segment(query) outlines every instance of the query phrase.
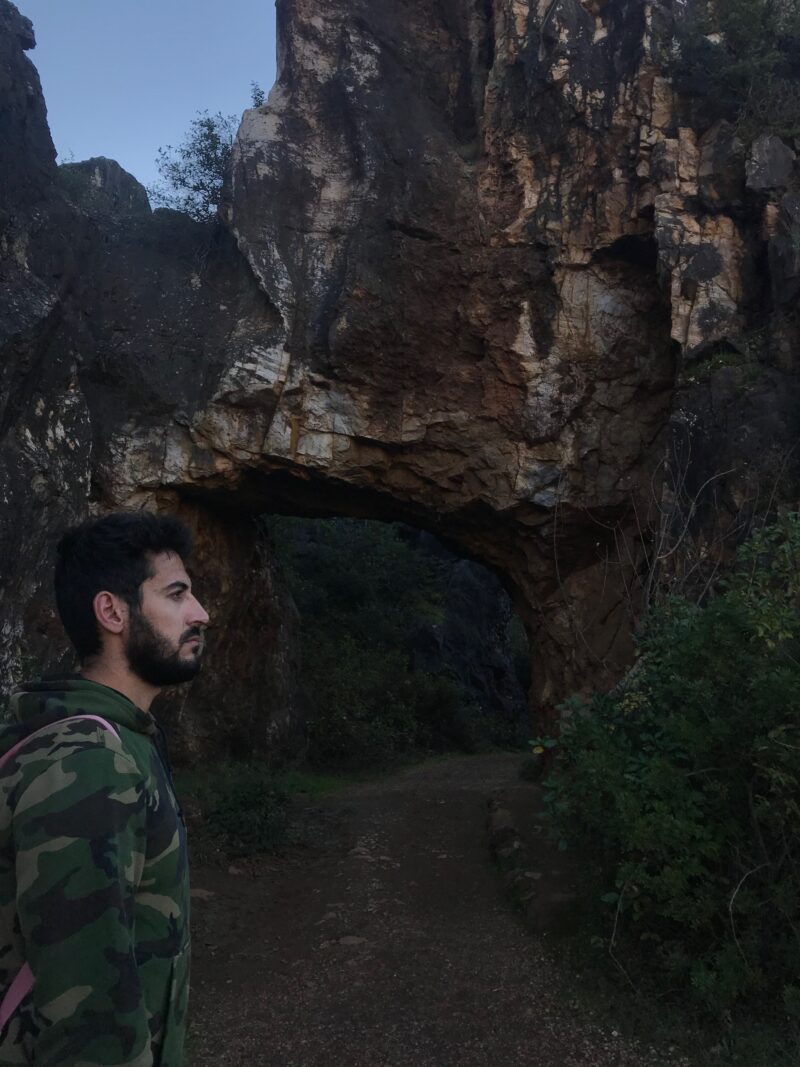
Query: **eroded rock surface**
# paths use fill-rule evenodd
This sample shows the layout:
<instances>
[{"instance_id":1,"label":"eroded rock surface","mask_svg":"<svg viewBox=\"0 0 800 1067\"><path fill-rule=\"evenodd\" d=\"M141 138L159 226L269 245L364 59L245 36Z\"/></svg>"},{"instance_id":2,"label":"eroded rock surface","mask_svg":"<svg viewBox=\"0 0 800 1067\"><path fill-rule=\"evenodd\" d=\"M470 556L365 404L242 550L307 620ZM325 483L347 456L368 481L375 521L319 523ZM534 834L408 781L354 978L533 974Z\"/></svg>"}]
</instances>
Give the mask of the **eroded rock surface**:
<instances>
[{"instance_id":1,"label":"eroded rock surface","mask_svg":"<svg viewBox=\"0 0 800 1067\"><path fill-rule=\"evenodd\" d=\"M797 148L773 138L746 146L725 122L706 130L682 126L663 62L675 6L629 0L380 0L279 0L279 76L266 104L243 115L221 227L203 226L168 211L150 213L129 176L100 159L57 172L35 72L21 50L33 44L30 27L7 0L0 0L6 82L1 122L18 149L4 157L2 271L7 284L2 440L3 674L13 680L25 655L60 652L47 602L48 565L57 529L88 510L147 506L189 509L196 527L214 526L214 565L228 575L246 572L254 550L249 517L269 509L401 519L421 526L500 573L531 633L537 707L615 680L630 655L630 616L639 595L635 575L660 508L665 454L683 488L713 479L728 526L753 504L754 462L768 452L785 475L797 423ZM234 711L267 668L251 654L254 624L236 613L239 588L219 580L218 611L232 629L230 646L211 673Z\"/></svg>"}]
</instances>

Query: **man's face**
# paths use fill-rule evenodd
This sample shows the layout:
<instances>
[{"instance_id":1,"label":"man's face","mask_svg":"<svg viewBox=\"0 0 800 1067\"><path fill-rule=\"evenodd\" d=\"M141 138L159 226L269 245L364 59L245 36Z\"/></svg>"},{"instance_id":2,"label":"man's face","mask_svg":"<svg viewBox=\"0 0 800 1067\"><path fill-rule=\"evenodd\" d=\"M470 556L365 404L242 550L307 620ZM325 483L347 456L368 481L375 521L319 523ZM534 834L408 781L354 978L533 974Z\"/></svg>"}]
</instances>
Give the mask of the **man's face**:
<instances>
[{"instance_id":1,"label":"man's face","mask_svg":"<svg viewBox=\"0 0 800 1067\"><path fill-rule=\"evenodd\" d=\"M204 642L204 631L210 618L191 591L191 581L179 556L174 553L165 552L151 555L150 562L153 573L141 586L141 607L130 611L126 652L131 670L146 683L159 687L183 683L191 679L200 671Z\"/></svg>"}]
</instances>

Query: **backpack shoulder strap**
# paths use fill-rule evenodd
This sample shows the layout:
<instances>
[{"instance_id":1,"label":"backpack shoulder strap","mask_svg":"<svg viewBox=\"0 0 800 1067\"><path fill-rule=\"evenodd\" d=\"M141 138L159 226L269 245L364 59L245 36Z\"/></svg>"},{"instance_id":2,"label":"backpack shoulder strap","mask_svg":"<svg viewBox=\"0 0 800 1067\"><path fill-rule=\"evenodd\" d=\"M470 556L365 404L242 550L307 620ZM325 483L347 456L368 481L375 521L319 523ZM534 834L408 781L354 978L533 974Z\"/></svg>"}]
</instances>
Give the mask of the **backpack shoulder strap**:
<instances>
[{"instance_id":1,"label":"backpack shoulder strap","mask_svg":"<svg viewBox=\"0 0 800 1067\"><path fill-rule=\"evenodd\" d=\"M33 988L35 981L33 973L29 965L25 963L19 970L5 994L0 1005L0 1033L2 1032L11 1017L25 998Z\"/></svg>"},{"instance_id":2,"label":"backpack shoulder strap","mask_svg":"<svg viewBox=\"0 0 800 1067\"><path fill-rule=\"evenodd\" d=\"M65 723L69 723L77 721L88 720L96 722L119 739L119 734L116 728L106 720L96 715L87 714L72 716L52 722L27 735L0 757L0 769L4 766L13 756L39 734Z\"/></svg>"}]
</instances>

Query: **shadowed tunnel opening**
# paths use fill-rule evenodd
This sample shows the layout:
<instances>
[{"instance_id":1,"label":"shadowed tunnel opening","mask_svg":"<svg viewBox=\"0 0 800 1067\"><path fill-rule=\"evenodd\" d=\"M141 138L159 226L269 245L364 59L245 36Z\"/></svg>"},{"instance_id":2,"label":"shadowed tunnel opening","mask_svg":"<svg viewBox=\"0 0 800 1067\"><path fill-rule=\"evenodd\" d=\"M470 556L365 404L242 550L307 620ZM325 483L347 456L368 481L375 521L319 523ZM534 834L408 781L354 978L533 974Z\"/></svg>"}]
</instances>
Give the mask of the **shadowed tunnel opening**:
<instances>
[{"instance_id":1,"label":"shadowed tunnel opening","mask_svg":"<svg viewBox=\"0 0 800 1067\"><path fill-rule=\"evenodd\" d=\"M280 469L237 471L235 477L158 494L156 505L185 519L195 533L194 578L212 618L204 672L190 688L166 699L162 710L178 762L188 764L245 756L273 760L304 755L326 769L380 766L415 752L469 751L495 747L524 748L527 740L541 732L541 692L564 667L584 679L581 653L589 647L585 634L572 635L572 602L591 605L594 614L615 610L614 592L596 558L606 550L594 521L581 537L568 522L557 526L543 507L539 526L515 530L514 519L478 505L448 512L375 490L347 485L333 478ZM561 577L549 593L567 608L563 633L539 626L537 593L548 594L548 585L523 584L534 568ZM586 557L574 590L546 557L555 545L561 559Z\"/></svg>"},{"instance_id":2,"label":"shadowed tunnel opening","mask_svg":"<svg viewBox=\"0 0 800 1067\"><path fill-rule=\"evenodd\" d=\"M191 573L211 616L205 670L187 692L166 698L164 710L178 762L194 764L213 759L261 759L273 766L291 763L329 774L378 771L429 754L523 749L531 733L529 700L531 677L529 636L499 575L420 526L388 516L376 518L333 512L313 491L301 506L275 493L270 510L233 507L234 500L186 498L171 506L193 527L196 548Z\"/></svg>"},{"instance_id":3,"label":"shadowed tunnel opening","mask_svg":"<svg viewBox=\"0 0 800 1067\"><path fill-rule=\"evenodd\" d=\"M515 545L492 516L477 509L450 514L374 490L343 484L332 478L281 469L238 471L235 482L222 479L159 494L155 506L183 518L194 533L195 551L189 570L211 616L204 670L192 685L162 699L162 712L178 764L192 765L218 759L305 760L326 771L351 771L391 765L417 754L523 748L534 732L532 724L532 619L525 615L526 602L504 565Z\"/></svg>"},{"instance_id":4,"label":"shadowed tunnel opening","mask_svg":"<svg viewBox=\"0 0 800 1067\"><path fill-rule=\"evenodd\" d=\"M526 692L530 681L528 639L498 578L480 564L458 557L431 534L407 525L346 518L310 519L273 515L261 517L258 525L263 564L273 569L277 595L289 594L298 612L295 632L300 668L293 682L304 712L301 733L303 753L313 767L325 771L359 771L379 769L416 754L522 747L529 733Z\"/></svg>"}]
</instances>

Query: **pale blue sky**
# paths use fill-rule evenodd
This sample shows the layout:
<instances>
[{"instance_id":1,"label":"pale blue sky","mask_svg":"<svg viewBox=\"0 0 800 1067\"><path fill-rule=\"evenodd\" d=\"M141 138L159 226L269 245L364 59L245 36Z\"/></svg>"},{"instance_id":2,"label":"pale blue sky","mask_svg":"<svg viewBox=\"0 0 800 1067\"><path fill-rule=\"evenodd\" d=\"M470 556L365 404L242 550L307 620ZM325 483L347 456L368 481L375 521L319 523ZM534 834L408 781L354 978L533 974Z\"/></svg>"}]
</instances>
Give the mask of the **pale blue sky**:
<instances>
[{"instance_id":1,"label":"pale blue sky","mask_svg":"<svg viewBox=\"0 0 800 1067\"><path fill-rule=\"evenodd\" d=\"M267 93L275 78L275 0L108 0L15 0L21 12L33 21L38 46L27 54L39 71L47 104L50 129L61 160L74 157L75 161L101 155L114 159L146 185L158 179L154 161L159 147L179 143L197 111L239 115L250 104L250 81L257 81Z\"/></svg>"}]
</instances>

